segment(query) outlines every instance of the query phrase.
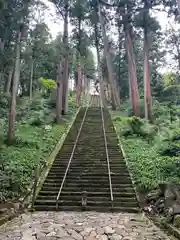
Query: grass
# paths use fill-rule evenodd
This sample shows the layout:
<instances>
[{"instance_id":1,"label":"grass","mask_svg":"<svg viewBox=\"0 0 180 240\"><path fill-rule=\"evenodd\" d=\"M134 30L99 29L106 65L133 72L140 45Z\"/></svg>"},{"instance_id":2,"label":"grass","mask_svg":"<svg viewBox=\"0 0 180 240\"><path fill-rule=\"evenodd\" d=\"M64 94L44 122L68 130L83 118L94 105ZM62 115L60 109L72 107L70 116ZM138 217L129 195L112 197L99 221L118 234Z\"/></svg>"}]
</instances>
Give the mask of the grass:
<instances>
[{"instance_id":1,"label":"grass","mask_svg":"<svg viewBox=\"0 0 180 240\"><path fill-rule=\"evenodd\" d=\"M156 120L154 124L150 124L146 121L140 119L142 126L137 129L133 128L132 131L132 118L127 117L127 110L124 106L123 112L111 112L112 117L118 136L120 139L127 156L128 163L129 167L137 186L138 190L144 192L148 191L156 187L159 183L166 182L178 183L180 180L180 165L179 158L178 154L175 154L177 149L180 149L180 144L179 140L175 141L172 139L180 133L180 123L177 117L172 124L168 119L167 113L166 111L162 112ZM174 144L177 148L174 148Z\"/></svg>"}]
</instances>

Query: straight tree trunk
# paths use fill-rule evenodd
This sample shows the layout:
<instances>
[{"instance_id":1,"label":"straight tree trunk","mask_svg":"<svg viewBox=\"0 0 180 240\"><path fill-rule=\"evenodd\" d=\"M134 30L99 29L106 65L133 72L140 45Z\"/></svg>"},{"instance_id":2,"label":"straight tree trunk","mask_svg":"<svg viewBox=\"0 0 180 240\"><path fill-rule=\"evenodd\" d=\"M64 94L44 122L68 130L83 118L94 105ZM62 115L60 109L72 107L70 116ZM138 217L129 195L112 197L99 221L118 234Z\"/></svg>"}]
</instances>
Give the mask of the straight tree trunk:
<instances>
[{"instance_id":1,"label":"straight tree trunk","mask_svg":"<svg viewBox=\"0 0 180 240\"><path fill-rule=\"evenodd\" d=\"M121 61L120 56L121 56L122 42L121 44L122 39L122 35L120 29L120 21L118 21L118 36L119 40L118 38L119 44L118 43L119 52L119 56L118 71L118 77L119 85L121 85L121 80L120 82L121 78ZM116 89L118 89L118 93L120 97L119 97L121 100L120 92L120 88L120 87Z\"/></svg>"},{"instance_id":2,"label":"straight tree trunk","mask_svg":"<svg viewBox=\"0 0 180 240\"><path fill-rule=\"evenodd\" d=\"M76 96L76 101L78 108L80 106L81 92L81 84L82 86L81 82L82 78L81 80L81 66L79 60L78 62L77 70L78 74L78 81L76 91L77 91ZM80 58L80 54L78 52L78 60Z\"/></svg>"},{"instance_id":3,"label":"straight tree trunk","mask_svg":"<svg viewBox=\"0 0 180 240\"><path fill-rule=\"evenodd\" d=\"M129 23L129 17L131 14L131 8L128 3L126 4L125 2L124 6L118 8L118 11L122 17L124 24L125 42L125 46L127 54L128 65L129 83L129 97L132 103L133 114L136 116L139 116L140 112L139 99L139 95L137 77L136 68L136 64L134 54L132 41L130 33L131 29L129 28L131 27Z\"/></svg>"},{"instance_id":4,"label":"straight tree trunk","mask_svg":"<svg viewBox=\"0 0 180 240\"><path fill-rule=\"evenodd\" d=\"M4 64L3 57L1 58L0 73L0 92L3 92L3 86L4 72ZM0 39L0 48L1 56L3 56L4 48L5 44L5 40L1 38Z\"/></svg>"},{"instance_id":5,"label":"straight tree trunk","mask_svg":"<svg viewBox=\"0 0 180 240\"><path fill-rule=\"evenodd\" d=\"M150 74L149 57L149 50L148 33L148 27L147 16L149 15L149 11L148 2L145 0L144 5L144 42L144 102L145 118L151 120L152 120L152 104L151 91L150 78Z\"/></svg>"},{"instance_id":6,"label":"straight tree trunk","mask_svg":"<svg viewBox=\"0 0 180 240\"><path fill-rule=\"evenodd\" d=\"M85 75L85 94L86 104L88 101L89 87L89 81L87 77Z\"/></svg>"},{"instance_id":7,"label":"straight tree trunk","mask_svg":"<svg viewBox=\"0 0 180 240\"><path fill-rule=\"evenodd\" d=\"M149 60L149 47L148 40L147 29L145 30L144 28L144 98L145 118L151 120L152 120L152 101L151 94L150 77Z\"/></svg>"},{"instance_id":8,"label":"straight tree trunk","mask_svg":"<svg viewBox=\"0 0 180 240\"><path fill-rule=\"evenodd\" d=\"M81 68L81 21L82 23L81 16L78 20L78 38L77 53L77 66L78 78L77 82L76 97L77 97L76 101L78 108L80 105L81 95L82 87L82 83Z\"/></svg>"},{"instance_id":9,"label":"straight tree trunk","mask_svg":"<svg viewBox=\"0 0 180 240\"><path fill-rule=\"evenodd\" d=\"M111 92L112 92L110 84L108 84L108 101L112 100L111 99Z\"/></svg>"},{"instance_id":10,"label":"straight tree trunk","mask_svg":"<svg viewBox=\"0 0 180 240\"><path fill-rule=\"evenodd\" d=\"M129 60L128 62L128 75L129 89L129 101L132 102L132 89L131 84L132 86L131 81L132 83L131 71L131 67L129 63Z\"/></svg>"},{"instance_id":11,"label":"straight tree trunk","mask_svg":"<svg viewBox=\"0 0 180 240\"><path fill-rule=\"evenodd\" d=\"M139 116L140 112L139 105L139 98L138 85L137 80L136 69L135 58L134 58L132 42L128 29L127 28L125 33L126 35L126 45L128 60L128 69L129 73L130 85L131 94L132 102L133 112L135 116Z\"/></svg>"},{"instance_id":12,"label":"straight tree trunk","mask_svg":"<svg viewBox=\"0 0 180 240\"><path fill-rule=\"evenodd\" d=\"M69 4L69 0L66 0L65 7L64 27L64 33L63 40L65 52L64 53L64 63L63 80L63 87L62 104L62 108L63 114L67 114L68 112L68 76L69 78L68 69L68 63L69 53L68 36L68 18Z\"/></svg>"},{"instance_id":13,"label":"straight tree trunk","mask_svg":"<svg viewBox=\"0 0 180 240\"><path fill-rule=\"evenodd\" d=\"M180 0L176 0L177 2L178 9L179 11L179 16L180 14Z\"/></svg>"},{"instance_id":14,"label":"straight tree trunk","mask_svg":"<svg viewBox=\"0 0 180 240\"><path fill-rule=\"evenodd\" d=\"M83 102L85 99L85 76L86 75L82 74L82 96Z\"/></svg>"},{"instance_id":15,"label":"straight tree trunk","mask_svg":"<svg viewBox=\"0 0 180 240\"><path fill-rule=\"evenodd\" d=\"M175 47L177 48L178 62L178 68L180 72L180 46L178 45Z\"/></svg>"},{"instance_id":16,"label":"straight tree trunk","mask_svg":"<svg viewBox=\"0 0 180 240\"><path fill-rule=\"evenodd\" d=\"M6 93L10 93L11 86L13 74L13 67L9 69L8 78L6 86Z\"/></svg>"},{"instance_id":17,"label":"straight tree trunk","mask_svg":"<svg viewBox=\"0 0 180 240\"><path fill-rule=\"evenodd\" d=\"M115 110L116 110L116 108L120 106L120 101L119 101L115 87L115 83L114 83L112 67L110 58L108 50L108 43L106 33L104 26L104 24L101 12L100 3L98 3L98 6L99 18L102 32L104 44L104 51L107 64L107 66L109 82L111 84L112 96L112 109Z\"/></svg>"},{"instance_id":18,"label":"straight tree trunk","mask_svg":"<svg viewBox=\"0 0 180 240\"><path fill-rule=\"evenodd\" d=\"M98 75L100 86L100 95L102 102L103 105L105 105L104 92L103 78L101 66L100 60L99 47L98 32L97 26L96 23L94 27L95 37L95 42L97 54L98 66Z\"/></svg>"},{"instance_id":19,"label":"straight tree trunk","mask_svg":"<svg viewBox=\"0 0 180 240\"><path fill-rule=\"evenodd\" d=\"M32 85L33 81L34 67L34 61L32 58L31 67L30 78L30 82L29 93L29 97L31 101L32 99Z\"/></svg>"},{"instance_id":20,"label":"straight tree trunk","mask_svg":"<svg viewBox=\"0 0 180 240\"><path fill-rule=\"evenodd\" d=\"M60 60L60 63L58 67L57 80L57 86L56 101L56 121L59 125L61 119L62 109L62 94L63 86L62 79L63 73L64 63L62 58L62 63Z\"/></svg>"},{"instance_id":21,"label":"straight tree trunk","mask_svg":"<svg viewBox=\"0 0 180 240\"><path fill-rule=\"evenodd\" d=\"M21 42L21 30L19 30L17 34L16 47L16 55L15 64L13 80L12 92L12 96L10 109L9 118L9 142L12 144L14 142L15 138L15 115L16 101L16 97L18 89L19 80L20 74L20 60Z\"/></svg>"}]
</instances>

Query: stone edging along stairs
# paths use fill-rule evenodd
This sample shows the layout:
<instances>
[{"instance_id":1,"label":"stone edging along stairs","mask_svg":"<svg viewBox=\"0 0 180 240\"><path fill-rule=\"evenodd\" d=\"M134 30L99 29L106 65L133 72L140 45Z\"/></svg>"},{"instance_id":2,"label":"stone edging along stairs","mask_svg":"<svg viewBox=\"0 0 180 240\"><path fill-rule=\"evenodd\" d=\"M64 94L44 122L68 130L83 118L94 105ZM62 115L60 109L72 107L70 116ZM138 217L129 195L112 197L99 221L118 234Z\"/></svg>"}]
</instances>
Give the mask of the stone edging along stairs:
<instances>
[{"instance_id":1,"label":"stone edging along stairs","mask_svg":"<svg viewBox=\"0 0 180 240\"><path fill-rule=\"evenodd\" d=\"M107 142L110 168L111 183L113 198L113 202L111 197L108 166L107 165L107 158L104 137L103 127L101 113L101 108L91 107L87 110L85 121L84 121L82 128L67 174L59 199L56 201L67 166L75 143L82 120L86 111L86 108L81 108L71 129L67 136L61 149L57 156L41 189L38 195L34 206L35 210L46 210L80 211L78 210L109 211L139 212L139 209L135 193L128 170L118 145L118 141L114 127L108 110L103 109L104 121Z\"/></svg>"}]
</instances>

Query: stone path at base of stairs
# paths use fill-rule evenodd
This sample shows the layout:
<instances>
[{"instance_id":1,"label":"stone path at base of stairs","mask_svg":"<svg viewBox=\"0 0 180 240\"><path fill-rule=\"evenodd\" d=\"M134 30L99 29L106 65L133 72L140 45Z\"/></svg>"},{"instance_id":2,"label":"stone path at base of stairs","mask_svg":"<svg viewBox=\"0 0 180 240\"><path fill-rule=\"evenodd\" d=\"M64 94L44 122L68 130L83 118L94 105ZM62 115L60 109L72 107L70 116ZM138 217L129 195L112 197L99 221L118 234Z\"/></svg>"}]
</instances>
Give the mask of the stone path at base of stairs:
<instances>
[{"instance_id":1,"label":"stone path at base of stairs","mask_svg":"<svg viewBox=\"0 0 180 240\"><path fill-rule=\"evenodd\" d=\"M37 212L35 213L24 214L0 227L0 240L59 240L97 240L95 239L104 240L156 240L160 239L163 240L172 239L168 237L142 214L136 214L120 213L116 214L110 213L80 212Z\"/></svg>"}]
</instances>

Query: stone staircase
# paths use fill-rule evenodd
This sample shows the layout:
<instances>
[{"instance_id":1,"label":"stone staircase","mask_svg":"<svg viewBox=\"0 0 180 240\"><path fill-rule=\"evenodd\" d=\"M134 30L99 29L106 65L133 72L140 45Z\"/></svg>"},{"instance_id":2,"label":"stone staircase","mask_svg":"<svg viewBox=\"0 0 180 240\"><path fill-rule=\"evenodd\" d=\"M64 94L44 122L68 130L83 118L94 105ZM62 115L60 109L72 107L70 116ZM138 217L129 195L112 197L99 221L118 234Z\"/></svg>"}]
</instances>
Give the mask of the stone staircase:
<instances>
[{"instance_id":1,"label":"stone staircase","mask_svg":"<svg viewBox=\"0 0 180 240\"><path fill-rule=\"evenodd\" d=\"M56 200L73 148L84 114L86 109L82 107L60 151L57 156L41 189L35 203L35 210L45 210L81 211L82 209L82 197L84 193L86 196L86 203L83 210L92 211L103 211L135 212L139 211L137 200L128 170L118 145L118 139L108 111L103 109L104 114L105 126L109 157L113 198L113 203L111 200L109 179L103 130L101 114L101 108L90 107L88 110L76 148L58 201L58 207L56 204Z\"/></svg>"}]
</instances>

